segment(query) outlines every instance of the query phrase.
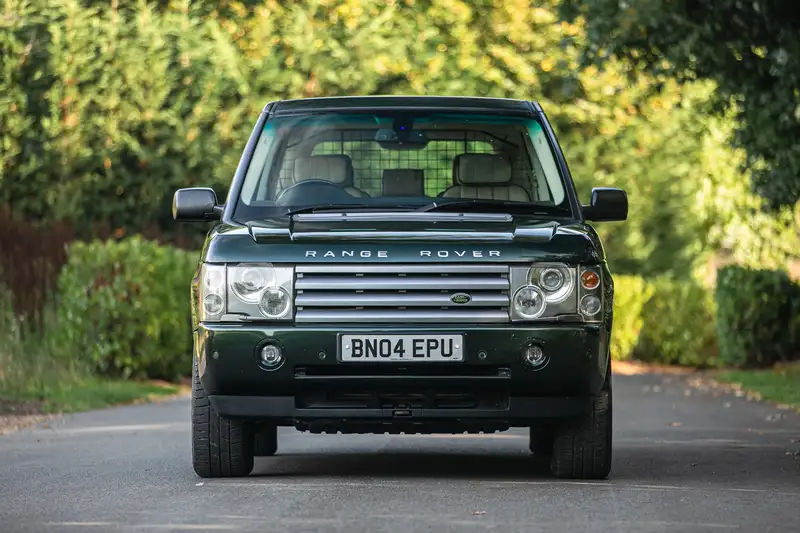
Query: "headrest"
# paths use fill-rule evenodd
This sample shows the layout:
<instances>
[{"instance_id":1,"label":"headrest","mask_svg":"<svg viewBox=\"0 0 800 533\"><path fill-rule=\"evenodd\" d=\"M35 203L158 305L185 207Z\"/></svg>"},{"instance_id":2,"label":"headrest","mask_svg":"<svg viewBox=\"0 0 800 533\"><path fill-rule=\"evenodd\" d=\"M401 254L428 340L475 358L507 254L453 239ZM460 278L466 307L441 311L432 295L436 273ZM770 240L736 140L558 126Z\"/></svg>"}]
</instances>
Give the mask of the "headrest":
<instances>
[{"instance_id":1,"label":"headrest","mask_svg":"<svg viewBox=\"0 0 800 533\"><path fill-rule=\"evenodd\" d=\"M341 154L336 154L332 155L323 155L297 158L294 163L293 176L294 183L312 179L318 179L342 185L348 185L352 184L353 178L353 169L352 162L349 156Z\"/></svg>"},{"instance_id":2,"label":"headrest","mask_svg":"<svg viewBox=\"0 0 800 533\"><path fill-rule=\"evenodd\" d=\"M455 157L454 166L454 184L486 186L508 184L511 180L511 166L508 160L501 155L489 154L461 154Z\"/></svg>"},{"instance_id":3,"label":"headrest","mask_svg":"<svg viewBox=\"0 0 800 533\"><path fill-rule=\"evenodd\" d=\"M384 169L382 176L382 196L424 196L424 171L416 169Z\"/></svg>"}]
</instances>

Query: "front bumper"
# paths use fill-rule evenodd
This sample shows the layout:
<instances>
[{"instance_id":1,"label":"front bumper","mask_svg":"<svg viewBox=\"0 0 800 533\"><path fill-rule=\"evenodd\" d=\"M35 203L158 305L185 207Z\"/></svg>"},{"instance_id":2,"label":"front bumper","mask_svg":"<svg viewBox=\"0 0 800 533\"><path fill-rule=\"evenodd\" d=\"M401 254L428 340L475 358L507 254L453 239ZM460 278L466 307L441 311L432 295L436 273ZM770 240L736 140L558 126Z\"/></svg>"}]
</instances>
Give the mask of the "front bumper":
<instances>
[{"instance_id":1,"label":"front bumper","mask_svg":"<svg viewBox=\"0 0 800 533\"><path fill-rule=\"evenodd\" d=\"M467 420L508 421L576 414L587 408L591 397L599 392L604 383L608 364L608 338L605 328L598 324L553 324L522 327L513 325L456 327L452 325L400 327L317 327L203 323L195 332L195 354L203 387L215 409L224 416L272 420L287 425L315 424L325 420L357 421L404 420L411 424L416 420L462 421ZM339 362L339 334L356 332L382 333L458 333L464 335L464 362L366 363ZM286 362L276 370L264 370L258 362L258 351L266 340L278 343L284 350ZM522 351L532 341L542 346L548 361L535 369L523 362Z\"/></svg>"}]
</instances>

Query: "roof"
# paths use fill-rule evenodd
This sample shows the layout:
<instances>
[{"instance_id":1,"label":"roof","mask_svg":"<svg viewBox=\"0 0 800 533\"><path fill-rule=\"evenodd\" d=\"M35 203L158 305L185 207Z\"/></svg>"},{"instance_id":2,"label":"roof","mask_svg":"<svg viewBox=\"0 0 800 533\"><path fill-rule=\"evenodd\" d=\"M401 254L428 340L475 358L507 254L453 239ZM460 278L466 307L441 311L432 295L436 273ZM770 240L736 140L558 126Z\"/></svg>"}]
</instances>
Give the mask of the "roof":
<instances>
[{"instance_id":1,"label":"roof","mask_svg":"<svg viewBox=\"0 0 800 533\"><path fill-rule=\"evenodd\" d=\"M267 104L271 113L278 115L286 115L333 111L408 110L474 111L491 112L497 114L505 114L531 116L539 109L538 103L523 100L499 98L450 96L354 96L352 97L330 97L295 99L278 101Z\"/></svg>"}]
</instances>

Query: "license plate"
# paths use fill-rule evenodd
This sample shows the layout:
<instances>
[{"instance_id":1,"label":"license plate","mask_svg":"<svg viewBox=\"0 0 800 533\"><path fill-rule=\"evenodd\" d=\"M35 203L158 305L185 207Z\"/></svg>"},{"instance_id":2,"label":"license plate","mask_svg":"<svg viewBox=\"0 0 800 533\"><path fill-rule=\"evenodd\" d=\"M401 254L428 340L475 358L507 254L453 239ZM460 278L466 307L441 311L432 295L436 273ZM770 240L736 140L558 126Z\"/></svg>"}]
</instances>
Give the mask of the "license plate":
<instances>
[{"instance_id":1,"label":"license plate","mask_svg":"<svg viewBox=\"0 0 800 533\"><path fill-rule=\"evenodd\" d=\"M341 342L340 359L344 362L371 362L375 361L396 362L458 362L463 361L463 340L462 335L341 335Z\"/></svg>"}]
</instances>

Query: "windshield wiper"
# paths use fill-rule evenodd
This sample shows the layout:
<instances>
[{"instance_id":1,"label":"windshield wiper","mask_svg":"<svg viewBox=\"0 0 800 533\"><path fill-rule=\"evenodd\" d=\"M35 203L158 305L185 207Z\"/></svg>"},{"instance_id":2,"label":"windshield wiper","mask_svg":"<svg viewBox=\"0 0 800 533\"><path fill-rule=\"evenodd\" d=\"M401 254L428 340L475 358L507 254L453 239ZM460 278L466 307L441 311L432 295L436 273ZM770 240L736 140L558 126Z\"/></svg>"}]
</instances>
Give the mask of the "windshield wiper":
<instances>
[{"instance_id":1,"label":"windshield wiper","mask_svg":"<svg viewBox=\"0 0 800 533\"><path fill-rule=\"evenodd\" d=\"M471 211L480 210L489 210L493 212L514 212L519 214L540 215L558 215L565 216L569 214L562 209L552 206L541 205L507 200L481 199L465 199L461 200L435 201L419 208L415 211L425 212L438 211L463 210Z\"/></svg>"},{"instance_id":2,"label":"windshield wiper","mask_svg":"<svg viewBox=\"0 0 800 533\"><path fill-rule=\"evenodd\" d=\"M384 207L379 205L357 204L322 204L320 205L303 207L286 211L285 216L292 216L297 214L323 212L324 211L349 210L358 210L393 211L406 211L411 210L413 206L401 205L396 205Z\"/></svg>"}]
</instances>

